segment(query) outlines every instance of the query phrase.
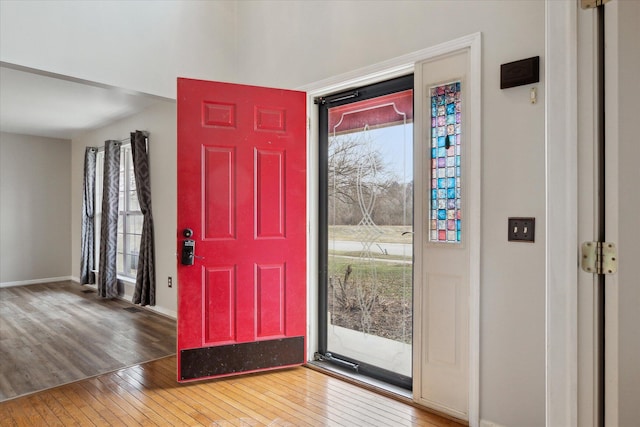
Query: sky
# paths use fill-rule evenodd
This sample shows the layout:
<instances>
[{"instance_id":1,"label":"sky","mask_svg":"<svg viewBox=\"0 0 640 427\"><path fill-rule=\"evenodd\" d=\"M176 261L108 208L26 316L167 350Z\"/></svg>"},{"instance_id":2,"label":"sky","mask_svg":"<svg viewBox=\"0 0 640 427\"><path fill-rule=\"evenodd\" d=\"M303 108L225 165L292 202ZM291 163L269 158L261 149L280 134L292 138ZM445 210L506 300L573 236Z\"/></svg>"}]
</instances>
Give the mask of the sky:
<instances>
[{"instance_id":1,"label":"sky","mask_svg":"<svg viewBox=\"0 0 640 427\"><path fill-rule=\"evenodd\" d=\"M367 129L365 138L373 145L374 149L381 153L385 162L386 170L394 174L399 183L407 183L413 181L413 122L405 125L399 125L369 130ZM353 138L355 134L349 134L349 138Z\"/></svg>"}]
</instances>

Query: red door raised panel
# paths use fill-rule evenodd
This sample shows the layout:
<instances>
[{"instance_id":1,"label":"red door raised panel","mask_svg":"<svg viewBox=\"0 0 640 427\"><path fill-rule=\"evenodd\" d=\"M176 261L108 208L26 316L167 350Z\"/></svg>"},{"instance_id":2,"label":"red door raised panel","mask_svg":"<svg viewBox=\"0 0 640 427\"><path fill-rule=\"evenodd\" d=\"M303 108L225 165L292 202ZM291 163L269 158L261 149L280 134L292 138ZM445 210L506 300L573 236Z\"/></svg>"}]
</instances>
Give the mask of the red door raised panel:
<instances>
[{"instance_id":1,"label":"red door raised panel","mask_svg":"<svg viewBox=\"0 0 640 427\"><path fill-rule=\"evenodd\" d=\"M302 92L180 78L178 84L178 251L183 250L183 229L192 229L195 246L193 265L183 265L178 256L178 380L183 381L257 371L301 364L306 361L306 107L306 95Z\"/></svg>"}]
</instances>

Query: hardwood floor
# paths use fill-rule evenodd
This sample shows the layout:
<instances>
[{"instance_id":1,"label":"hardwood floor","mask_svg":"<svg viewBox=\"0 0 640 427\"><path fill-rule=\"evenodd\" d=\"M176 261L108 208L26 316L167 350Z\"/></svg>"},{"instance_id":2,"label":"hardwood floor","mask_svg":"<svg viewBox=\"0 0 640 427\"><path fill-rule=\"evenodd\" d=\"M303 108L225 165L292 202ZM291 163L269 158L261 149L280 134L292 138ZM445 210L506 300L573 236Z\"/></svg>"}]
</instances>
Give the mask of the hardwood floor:
<instances>
[{"instance_id":1,"label":"hardwood floor","mask_svg":"<svg viewBox=\"0 0 640 427\"><path fill-rule=\"evenodd\" d=\"M174 320L135 306L122 300L107 300L99 298L95 292L83 293L90 288L69 281L63 282L4 288L0 288L0 401L104 373L121 368L175 354L176 328ZM138 310L132 313L124 309Z\"/></svg>"},{"instance_id":2,"label":"hardwood floor","mask_svg":"<svg viewBox=\"0 0 640 427\"><path fill-rule=\"evenodd\" d=\"M175 353L175 321L145 310L134 313L123 310L134 306L120 300L102 300L93 293L82 293L86 288L72 282L55 283L0 289L0 426L43 426L47 425L114 426L150 425L267 426L413 426L452 427L461 425L444 418L313 370L302 367L187 384L176 383L176 356L162 357Z\"/></svg>"},{"instance_id":3,"label":"hardwood floor","mask_svg":"<svg viewBox=\"0 0 640 427\"><path fill-rule=\"evenodd\" d=\"M255 426L416 426L446 427L462 426L457 423L310 369L302 367L180 385L176 381L176 357L173 356L0 403L0 426L66 425L103 426L161 425Z\"/></svg>"}]
</instances>

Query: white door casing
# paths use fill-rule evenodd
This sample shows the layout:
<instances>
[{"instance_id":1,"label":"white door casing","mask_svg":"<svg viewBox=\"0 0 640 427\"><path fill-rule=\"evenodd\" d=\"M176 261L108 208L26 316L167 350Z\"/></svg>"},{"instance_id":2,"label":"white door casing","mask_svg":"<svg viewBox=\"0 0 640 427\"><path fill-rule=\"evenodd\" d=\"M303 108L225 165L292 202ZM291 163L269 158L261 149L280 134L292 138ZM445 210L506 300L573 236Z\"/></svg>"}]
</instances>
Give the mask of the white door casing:
<instances>
[{"instance_id":1,"label":"white door casing","mask_svg":"<svg viewBox=\"0 0 640 427\"><path fill-rule=\"evenodd\" d=\"M545 424L549 427L568 427L577 426L577 280L578 270L577 217L577 12L578 2L545 0L545 56L544 60L545 98L546 218L545 254L546 320L546 384L545 397L546 405Z\"/></svg>"}]
</instances>

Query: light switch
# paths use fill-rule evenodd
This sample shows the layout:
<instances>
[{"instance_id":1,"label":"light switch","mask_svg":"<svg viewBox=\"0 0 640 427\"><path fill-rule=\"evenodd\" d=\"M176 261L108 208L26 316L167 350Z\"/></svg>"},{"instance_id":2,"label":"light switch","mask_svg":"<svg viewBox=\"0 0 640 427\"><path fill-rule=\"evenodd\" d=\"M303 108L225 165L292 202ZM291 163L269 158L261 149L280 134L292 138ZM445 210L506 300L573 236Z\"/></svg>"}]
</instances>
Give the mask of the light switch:
<instances>
[{"instance_id":1,"label":"light switch","mask_svg":"<svg viewBox=\"0 0 640 427\"><path fill-rule=\"evenodd\" d=\"M508 220L508 241L512 241L535 242L535 218L529 218L521 217L517 218L511 217Z\"/></svg>"}]
</instances>

